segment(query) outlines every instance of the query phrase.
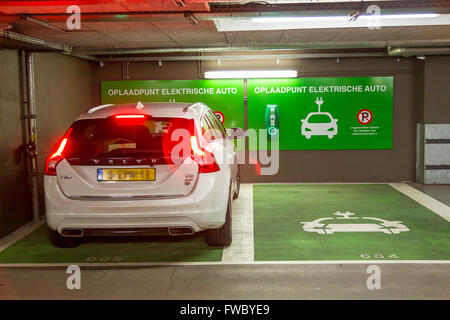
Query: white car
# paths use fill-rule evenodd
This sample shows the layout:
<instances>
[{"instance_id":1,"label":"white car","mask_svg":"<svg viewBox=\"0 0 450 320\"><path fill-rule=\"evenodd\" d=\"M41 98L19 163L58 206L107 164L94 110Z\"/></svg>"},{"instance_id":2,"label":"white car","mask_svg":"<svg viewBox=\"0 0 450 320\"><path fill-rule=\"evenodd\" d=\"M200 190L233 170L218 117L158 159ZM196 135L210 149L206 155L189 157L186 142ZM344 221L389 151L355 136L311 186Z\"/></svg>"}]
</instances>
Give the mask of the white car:
<instances>
[{"instance_id":1,"label":"white car","mask_svg":"<svg viewBox=\"0 0 450 320\"><path fill-rule=\"evenodd\" d=\"M110 105L98 106L81 115L72 125L46 161L44 182L46 206L46 218L53 244L60 247L75 247L84 236L121 235L188 235L207 230L207 242L213 246L229 246L232 240L231 219L231 200L238 197L240 186L240 174L235 145L211 109L201 103L188 104L174 103L140 103L134 104Z\"/></svg>"},{"instance_id":2,"label":"white car","mask_svg":"<svg viewBox=\"0 0 450 320\"><path fill-rule=\"evenodd\" d=\"M326 135L331 140L338 132L337 121L339 120L333 118L331 114L327 112L313 112L308 114L307 118L301 120L302 124L301 129L301 134L305 136L308 139L310 139L312 135Z\"/></svg>"}]
</instances>

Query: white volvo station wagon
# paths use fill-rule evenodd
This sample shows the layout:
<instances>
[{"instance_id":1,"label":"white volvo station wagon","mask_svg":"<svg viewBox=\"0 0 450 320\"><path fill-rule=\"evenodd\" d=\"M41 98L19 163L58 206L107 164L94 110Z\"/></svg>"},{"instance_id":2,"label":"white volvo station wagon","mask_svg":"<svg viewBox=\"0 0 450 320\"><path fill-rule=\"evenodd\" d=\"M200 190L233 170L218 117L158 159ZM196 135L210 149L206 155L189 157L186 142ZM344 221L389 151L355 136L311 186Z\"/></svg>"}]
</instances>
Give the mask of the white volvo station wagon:
<instances>
[{"instance_id":1,"label":"white volvo station wagon","mask_svg":"<svg viewBox=\"0 0 450 320\"><path fill-rule=\"evenodd\" d=\"M229 246L232 240L231 217L231 200L239 196L240 174L234 142L211 109L201 103L188 104L174 103L140 103L134 104L110 105L98 106L81 115L71 126L46 161L44 182L46 206L46 218L52 243L59 247L76 247L84 236L129 235L189 235L203 231L207 231L207 242L213 246Z\"/></svg>"}]
</instances>

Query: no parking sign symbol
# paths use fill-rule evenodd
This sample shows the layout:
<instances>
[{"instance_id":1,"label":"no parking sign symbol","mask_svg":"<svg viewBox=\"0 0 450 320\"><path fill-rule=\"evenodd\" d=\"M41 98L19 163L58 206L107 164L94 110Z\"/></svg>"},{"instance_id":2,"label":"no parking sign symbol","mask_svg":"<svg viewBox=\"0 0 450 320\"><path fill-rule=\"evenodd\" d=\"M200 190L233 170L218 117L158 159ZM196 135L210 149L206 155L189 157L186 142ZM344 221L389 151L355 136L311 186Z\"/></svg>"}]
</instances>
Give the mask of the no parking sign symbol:
<instances>
[{"instance_id":1,"label":"no parking sign symbol","mask_svg":"<svg viewBox=\"0 0 450 320\"><path fill-rule=\"evenodd\" d=\"M360 123L364 125L368 125L372 120L373 119L373 115L371 111L367 109L363 109L359 111L357 115L357 119L359 122Z\"/></svg>"},{"instance_id":2,"label":"no parking sign symbol","mask_svg":"<svg viewBox=\"0 0 450 320\"><path fill-rule=\"evenodd\" d=\"M224 124L225 118L223 113L219 111L214 111L215 114L221 123Z\"/></svg>"}]
</instances>

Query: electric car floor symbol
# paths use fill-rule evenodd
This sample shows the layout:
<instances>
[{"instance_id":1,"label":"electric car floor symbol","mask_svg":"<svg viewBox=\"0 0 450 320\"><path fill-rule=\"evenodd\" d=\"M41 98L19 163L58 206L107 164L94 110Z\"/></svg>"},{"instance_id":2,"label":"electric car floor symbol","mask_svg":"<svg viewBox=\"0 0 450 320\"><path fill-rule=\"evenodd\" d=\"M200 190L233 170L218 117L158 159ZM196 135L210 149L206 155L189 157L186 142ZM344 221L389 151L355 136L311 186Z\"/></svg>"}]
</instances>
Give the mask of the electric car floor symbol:
<instances>
[{"instance_id":1,"label":"electric car floor symbol","mask_svg":"<svg viewBox=\"0 0 450 320\"><path fill-rule=\"evenodd\" d=\"M323 98L317 98L315 102L318 106L318 112L312 112L308 114L306 118L301 120L302 124L301 129L301 134L309 139L314 135L326 135L331 140L338 132L338 128L337 123L338 119L333 118L331 114L327 112L321 112L320 110L323 103Z\"/></svg>"},{"instance_id":2,"label":"electric car floor symbol","mask_svg":"<svg viewBox=\"0 0 450 320\"><path fill-rule=\"evenodd\" d=\"M370 217L358 217L354 216L354 213L349 212L341 213L339 211L333 214L338 217L331 217L321 218L308 222L300 222L303 226L303 230L307 232L315 232L319 234L332 234L336 232L381 232L387 234L398 234L401 232L405 232L409 231L409 228L402 224L402 221L390 221L378 218Z\"/></svg>"}]
</instances>

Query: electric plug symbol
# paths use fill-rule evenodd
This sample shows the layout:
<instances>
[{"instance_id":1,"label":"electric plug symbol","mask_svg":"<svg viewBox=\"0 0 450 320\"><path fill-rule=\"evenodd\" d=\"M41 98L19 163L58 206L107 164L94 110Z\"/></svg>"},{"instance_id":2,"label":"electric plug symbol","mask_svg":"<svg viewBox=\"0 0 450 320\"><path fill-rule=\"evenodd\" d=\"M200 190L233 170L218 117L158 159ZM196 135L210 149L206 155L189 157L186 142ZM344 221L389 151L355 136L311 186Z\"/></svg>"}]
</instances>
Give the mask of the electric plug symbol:
<instances>
[{"instance_id":1,"label":"electric plug symbol","mask_svg":"<svg viewBox=\"0 0 450 320\"><path fill-rule=\"evenodd\" d=\"M319 113L321 109L321 105L322 105L324 101L323 100L321 96L319 100L319 97L317 97L315 101L315 102L318 106L318 111Z\"/></svg>"}]
</instances>

